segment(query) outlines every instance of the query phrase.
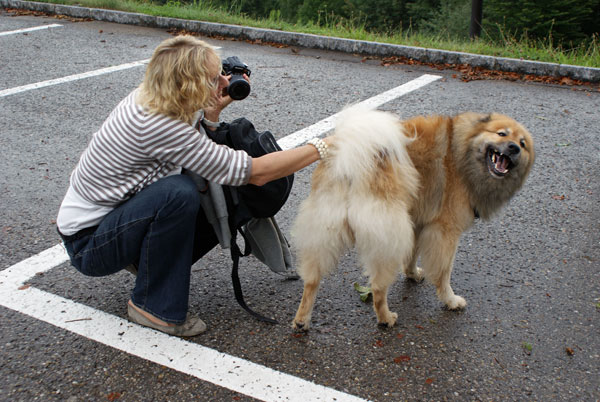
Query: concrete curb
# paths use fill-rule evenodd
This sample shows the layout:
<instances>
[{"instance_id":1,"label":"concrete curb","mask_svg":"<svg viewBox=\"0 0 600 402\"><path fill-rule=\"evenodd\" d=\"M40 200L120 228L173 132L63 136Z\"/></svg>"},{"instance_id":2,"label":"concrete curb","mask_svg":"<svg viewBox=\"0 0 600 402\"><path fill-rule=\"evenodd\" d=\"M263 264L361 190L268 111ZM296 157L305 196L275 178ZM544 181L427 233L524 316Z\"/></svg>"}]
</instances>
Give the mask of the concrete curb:
<instances>
[{"instance_id":1,"label":"concrete curb","mask_svg":"<svg viewBox=\"0 0 600 402\"><path fill-rule=\"evenodd\" d=\"M600 82L600 68L584 67L569 65L522 60L416 47L355 40L273 30L180 19L152 16L143 14L101 9L93 9L82 7L18 0L0 0L0 6L4 8L17 8L81 18L91 18L95 20L168 29L175 28L205 34L268 42L272 42L301 47L385 57L393 56L410 58L421 62L432 63L465 64L486 69L543 76L561 77L565 76L573 79L591 82Z\"/></svg>"}]
</instances>

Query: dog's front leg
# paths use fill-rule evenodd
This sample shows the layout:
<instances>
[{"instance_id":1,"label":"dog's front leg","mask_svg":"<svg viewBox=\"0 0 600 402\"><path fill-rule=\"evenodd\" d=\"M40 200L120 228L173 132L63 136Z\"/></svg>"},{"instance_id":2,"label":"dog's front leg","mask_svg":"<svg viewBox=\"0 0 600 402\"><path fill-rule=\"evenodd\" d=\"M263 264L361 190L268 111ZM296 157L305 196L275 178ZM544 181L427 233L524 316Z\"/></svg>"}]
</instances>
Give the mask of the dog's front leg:
<instances>
[{"instance_id":1,"label":"dog's front leg","mask_svg":"<svg viewBox=\"0 0 600 402\"><path fill-rule=\"evenodd\" d=\"M301 302L293 322L293 329L299 331L308 331L315 301L319 285L319 281L315 281L311 282L305 282Z\"/></svg>"},{"instance_id":2,"label":"dog's front leg","mask_svg":"<svg viewBox=\"0 0 600 402\"><path fill-rule=\"evenodd\" d=\"M410 279L416 282L421 282L424 278L424 274L423 269L417 266L417 260L419 255L418 248L418 242L421 231L421 228L415 228L414 233L414 237L415 241L412 253L407 263L403 265L403 270L405 275L407 279Z\"/></svg>"}]
</instances>

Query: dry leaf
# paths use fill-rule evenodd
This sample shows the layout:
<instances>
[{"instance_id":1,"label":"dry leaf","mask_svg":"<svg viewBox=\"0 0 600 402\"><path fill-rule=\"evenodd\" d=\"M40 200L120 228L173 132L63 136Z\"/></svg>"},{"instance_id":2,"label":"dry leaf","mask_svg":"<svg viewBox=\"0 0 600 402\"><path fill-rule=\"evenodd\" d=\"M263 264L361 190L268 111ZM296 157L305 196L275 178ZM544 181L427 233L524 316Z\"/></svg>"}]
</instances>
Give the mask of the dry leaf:
<instances>
[{"instance_id":1,"label":"dry leaf","mask_svg":"<svg viewBox=\"0 0 600 402\"><path fill-rule=\"evenodd\" d=\"M394 358L394 362L396 363L407 362L411 360L412 359L408 356L404 355L400 356L398 356Z\"/></svg>"}]
</instances>

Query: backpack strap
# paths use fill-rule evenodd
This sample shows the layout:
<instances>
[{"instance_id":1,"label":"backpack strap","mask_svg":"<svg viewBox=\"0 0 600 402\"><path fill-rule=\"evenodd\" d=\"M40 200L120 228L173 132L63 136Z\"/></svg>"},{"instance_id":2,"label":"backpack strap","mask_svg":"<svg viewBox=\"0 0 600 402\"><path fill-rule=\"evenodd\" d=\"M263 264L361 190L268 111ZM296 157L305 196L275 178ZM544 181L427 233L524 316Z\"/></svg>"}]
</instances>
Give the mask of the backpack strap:
<instances>
[{"instance_id":1,"label":"backpack strap","mask_svg":"<svg viewBox=\"0 0 600 402\"><path fill-rule=\"evenodd\" d=\"M242 231L238 230L244 239L245 245L245 249L243 254L236 242L236 235L232 236L230 249L233 262L231 275L232 279L235 297L239 305L250 314L261 321L273 324L279 324L276 320L264 316L250 309L245 302L238 273L239 263L240 257L249 255L251 251L248 241Z\"/></svg>"}]
</instances>

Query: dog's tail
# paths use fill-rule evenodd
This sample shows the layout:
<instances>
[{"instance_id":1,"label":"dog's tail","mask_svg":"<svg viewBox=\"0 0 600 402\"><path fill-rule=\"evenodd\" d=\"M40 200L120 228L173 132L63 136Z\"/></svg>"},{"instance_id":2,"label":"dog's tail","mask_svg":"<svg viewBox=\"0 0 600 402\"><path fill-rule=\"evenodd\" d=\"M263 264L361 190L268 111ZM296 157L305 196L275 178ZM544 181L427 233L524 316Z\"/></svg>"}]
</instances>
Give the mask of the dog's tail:
<instances>
[{"instance_id":1,"label":"dog's tail","mask_svg":"<svg viewBox=\"0 0 600 402\"><path fill-rule=\"evenodd\" d=\"M376 173L385 159L392 159L401 172L409 173L414 171L414 167L405 147L415 139L404 133L404 129L399 118L392 113L358 107L352 107L345 110L338 118L335 131L335 145L331 151L331 174L338 179L348 179L352 181L364 178ZM417 184L417 177L405 177L405 183L409 186L408 191L414 190Z\"/></svg>"}]
</instances>

